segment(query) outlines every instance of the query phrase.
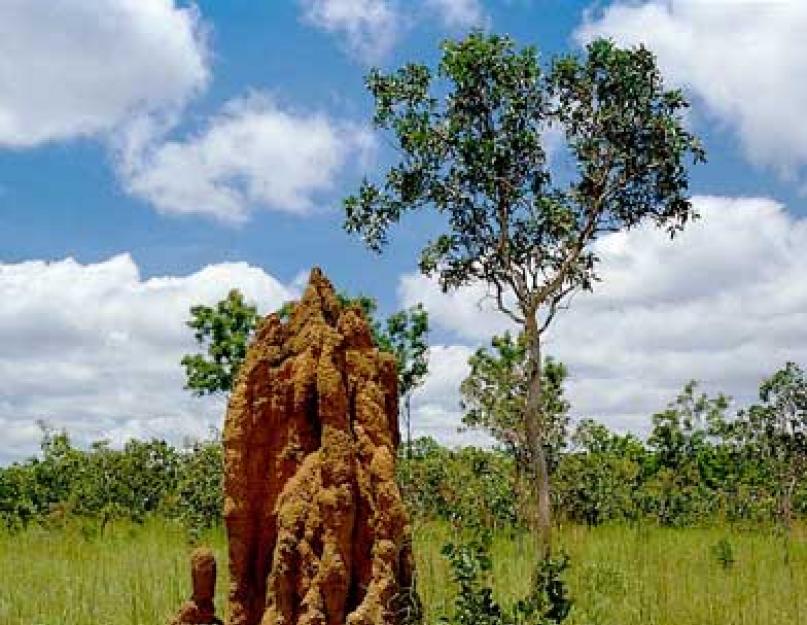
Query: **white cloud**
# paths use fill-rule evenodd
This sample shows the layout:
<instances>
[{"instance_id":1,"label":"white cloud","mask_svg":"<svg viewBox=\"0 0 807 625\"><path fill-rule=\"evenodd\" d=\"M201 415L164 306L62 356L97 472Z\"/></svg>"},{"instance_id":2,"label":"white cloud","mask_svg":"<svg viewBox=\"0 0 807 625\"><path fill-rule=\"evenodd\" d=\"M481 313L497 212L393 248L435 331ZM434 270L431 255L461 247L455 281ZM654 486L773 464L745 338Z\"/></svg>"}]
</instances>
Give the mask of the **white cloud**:
<instances>
[{"instance_id":1,"label":"white cloud","mask_svg":"<svg viewBox=\"0 0 807 625\"><path fill-rule=\"evenodd\" d=\"M182 7L173 0L62 0L55 2L44 0L3 0L0 4L0 146L29 147L49 141L96 135L114 130L139 113L161 113L178 109L208 82L207 56L201 21L195 7Z\"/></svg>"},{"instance_id":2,"label":"white cloud","mask_svg":"<svg viewBox=\"0 0 807 625\"><path fill-rule=\"evenodd\" d=\"M423 386L416 391L412 400L413 418L412 423L415 437L428 436L438 439L447 444L490 444L490 439L478 432L468 431L460 427L461 416L458 392L459 383L466 377L469 370L468 361L474 350L470 347L462 345L433 345L430 349L430 373Z\"/></svg>"},{"instance_id":3,"label":"white cloud","mask_svg":"<svg viewBox=\"0 0 807 625\"><path fill-rule=\"evenodd\" d=\"M130 193L151 203L160 213L209 215L222 221L242 222L255 207L302 214L315 208L322 194L330 190L348 158L366 159L373 144L369 132L354 125L335 121L320 113L298 113L279 106L269 96L255 93L228 102L199 132L173 136L187 101L204 90L210 79L203 23L195 5L171 0L101 0L92 6L83 0L68 0L47 3L40 0L10 0L0 3L0 146L31 147L46 142L88 136L102 139L113 153L123 186ZM324 19L349 19L352 14L346 5L314 12ZM372 2L359 7L370 24L383 24L385 11L372 9Z\"/></svg>"},{"instance_id":4,"label":"white cloud","mask_svg":"<svg viewBox=\"0 0 807 625\"><path fill-rule=\"evenodd\" d=\"M656 53L661 67L673 83L686 86L697 95L711 115L738 133L749 159L756 164L772 167L787 177L796 177L807 164L807 126L803 122L803 113L807 106L807 83L802 79L807 72L807 4L801 0L781 0L774 2L749 2L742 0L724 0L708 2L689 0L653 0L640 3L615 2L601 12L589 14L575 35L579 41L587 41L597 36L607 36L626 46L644 43Z\"/></svg>"},{"instance_id":5,"label":"white cloud","mask_svg":"<svg viewBox=\"0 0 807 625\"><path fill-rule=\"evenodd\" d=\"M489 18L486 14L479 0L426 0L425 4L426 8L436 11L442 20L446 27L454 29L465 29L473 27L483 27L489 22Z\"/></svg>"},{"instance_id":6,"label":"white cloud","mask_svg":"<svg viewBox=\"0 0 807 625\"><path fill-rule=\"evenodd\" d=\"M790 358L807 365L807 218L792 217L781 205L768 199L699 197L694 200L703 216L674 241L650 227L604 237L597 246L603 279L593 294L579 295L551 328L546 348L570 367L569 391L575 416L594 416L614 427L642 432L647 428L649 414L663 407L690 377L701 380L710 392L725 391L742 403L753 400L758 382ZM188 276L142 279L133 260L125 254L97 264L81 265L72 260L0 264L0 379L0 426L4 433L0 461L33 452L39 435L34 422L40 417L67 428L82 442L106 436L118 442L130 436L157 436L179 441L184 435L203 436L209 425L221 424L222 405L192 398L182 388L181 355L195 347L183 323L191 303L217 301L232 286L238 286L264 310L272 310L297 290L244 263L213 265ZM479 292L443 296L435 285L418 276L403 276L399 294L405 306L420 300L428 306L439 343L431 352L431 376L413 398L415 431L453 443L484 440L475 435L457 433L460 418L458 386L467 373L467 360L474 348L510 326L499 313L478 310Z\"/></svg>"},{"instance_id":7,"label":"white cloud","mask_svg":"<svg viewBox=\"0 0 807 625\"><path fill-rule=\"evenodd\" d=\"M398 36L402 18L392 3L387 0L300 0L305 21L327 32L343 39L348 51L356 57L369 63L378 62L390 51L396 42Z\"/></svg>"},{"instance_id":8,"label":"white cloud","mask_svg":"<svg viewBox=\"0 0 807 625\"><path fill-rule=\"evenodd\" d=\"M188 276L142 279L131 256L122 255L94 264L82 265L71 259L54 262L33 261L14 264L0 264L0 338L0 429L4 434L0 449L0 462L34 452L40 435L34 422L41 418L56 427L64 427L81 443L106 437L117 443L131 437L164 437L179 443L184 436L205 437L210 426L221 426L224 408L221 401L193 398L183 388L184 374L178 362L184 353L197 350L191 333L184 324L191 304L218 302L231 287L238 287L264 311L272 310L297 294L260 269L243 263L214 264Z\"/></svg>"},{"instance_id":9,"label":"white cloud","mask_svg":"<svg viewBox=\"0 0 807 625\"><path fill-rule=\"evenodd\" d=\"M428 279L417 273L403 275L400 279L398 290L399 298L406 307L419 302L423 303L433 323L462 339L474 341L487 341L491 336L512 328L512 322L495 308L495 300L488 294L488 290L480 283L443 293L435 280Z\"/></svg>"},{"instance_id":10,"label":"white cloud","mask_svg":"<svg viewBox=\"0 0 807 625\"><path fill-rule=\"evenodd\" d=\"M248 97L232 101L199 133L180 140L155 141L148 126L129 135L129 145L120 151L120 168L125 185L130 192L151 202L160 212L174 214L204 214L224 221L243 222L253 208L262 208L303 214L315 208L317 195L332 189L336 178L350 157L365 161L374 144L369 132L357 126L334 121L322 114L298 113L281 108L271 97L253 93Z\"/></svg>"},{"instance_id":11,"label":"white cloud","mask_svg":"<svg viewBox=\"0 0 807 625\"><path fill-rule=\"evenodd\" d=\"M807 281L803 275L807 262L807 218L795 218L781 205L769 199L698 197L694 200L703 217L672 242L663 232L648 227L604 237L597 245L603 280L592 294L579 294L550 328L546 350L568 364L571 374L569 389L574 415L598 417L614 427L642 431L649 425L649 415L663 407L691 377L702 381L709 392L725 391L742 404L755 399L758 382L790 359L807 365ZM483 291L478 288L443 296L435 284L415 274L402 277L399 294L405 306L421 300L428 307L434 326L455 336L454 359L438 358L432 363L440 390L423 395L441 398L446 432L453 431L459 419L457 387L468 370L461 365L467 346L486 343L491 335L513 327L489 305L481 311L476 305ZM434 410L418 417L433 426Z\"/></svg>"},{"instance_id":12,"label":"white cloud","mask_svg":"<svg viewBox=\"0 0 807 625\"><path fill-rule=\"evenodd\" d=\"M397 43L403 33L417 23L434 22L440 27L453 31L477 27L488 27L492 21L479 0L364 0L299 0L302 8L304 21L342 40L349 54L366 64L376 64L384 60Z\"/></svg>"}]
</instances>

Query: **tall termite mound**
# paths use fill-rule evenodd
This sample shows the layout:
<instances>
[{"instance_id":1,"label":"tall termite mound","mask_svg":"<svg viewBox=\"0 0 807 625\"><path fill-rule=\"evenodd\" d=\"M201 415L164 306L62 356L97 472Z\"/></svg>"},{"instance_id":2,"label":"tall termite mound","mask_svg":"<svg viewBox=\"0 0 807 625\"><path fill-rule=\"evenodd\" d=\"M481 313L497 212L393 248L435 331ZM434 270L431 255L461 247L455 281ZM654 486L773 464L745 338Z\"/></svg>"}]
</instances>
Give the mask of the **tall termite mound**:
<instances>
[{"instance_id":1,"label":"tall termite mound","mask_svg":"<svg viewBox=\"0 0 807 625\"><path fill-rule=\"evenodd\" d=\"M302 300L292 308L288 322L273 314L263 321L250 348L230 398L224 432L225 464L225 516L229 545L230 591L230 625L394 625L410 620L417 603L411 590L413 565L408 521L394 475L396 450L399 443L396 364L393 357L376 350L369 327L360 309L341 306L329 281L315 268Z\"/></svg>"}]
</instances>

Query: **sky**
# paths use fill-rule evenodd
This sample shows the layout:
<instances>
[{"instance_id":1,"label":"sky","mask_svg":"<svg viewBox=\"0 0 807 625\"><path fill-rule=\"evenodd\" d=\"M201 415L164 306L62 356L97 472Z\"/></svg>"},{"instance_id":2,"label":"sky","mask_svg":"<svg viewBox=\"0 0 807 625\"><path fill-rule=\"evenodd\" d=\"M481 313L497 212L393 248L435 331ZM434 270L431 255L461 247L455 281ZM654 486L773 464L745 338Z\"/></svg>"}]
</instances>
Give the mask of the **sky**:
<instances>
[{"instance_id":1,"label":"sky","mask_svg":"<svg viewBox=\"0 0 807 625\"><path fill-rule=\"evenodd\" d=\"M440 42L479 27L539 48L543 59L581 50L586 42L603 35L622 45L645 44L655 52L668 85L683 89L692 103L687 122L705 143L709 162L692 170L692 195L701 218L674 241L647 226L601 238L596 244L603 279L592 294L578 294L549 330L548 350L569 367L568 393L574 418L591 417L622 431L646 432L653 412L661 410L692 377L709 393L726 392L738 408L753 400L760 380L790 360L807 364L807 126L802 120L807 104L807 3L800 0L654 0L650 1L526 0L64 0L3 0L0 4L0 464L36 453L43 423L68 431L76 442L158 437L181 444L221 427L223 398L194 399L184 388L180 357L195 347L185 323L191 304L213 303L237 286L266 313L299 294L311 266L319 265L340 289L376 296L384 313L422 301L432 314L431 375L414 398L414 430L452 445L477 438L460 431L459 388L470 353L510 326L489 306L479 285L446 295L417 271L417 254L433 229L428 217L408 219L394 230L389 250L377 257L343 231L341 200L390 161L388 139L371 129L371 102L362 82L370 67L392 70L409 61L436 63Z\"/></svg>"}]
</instances>

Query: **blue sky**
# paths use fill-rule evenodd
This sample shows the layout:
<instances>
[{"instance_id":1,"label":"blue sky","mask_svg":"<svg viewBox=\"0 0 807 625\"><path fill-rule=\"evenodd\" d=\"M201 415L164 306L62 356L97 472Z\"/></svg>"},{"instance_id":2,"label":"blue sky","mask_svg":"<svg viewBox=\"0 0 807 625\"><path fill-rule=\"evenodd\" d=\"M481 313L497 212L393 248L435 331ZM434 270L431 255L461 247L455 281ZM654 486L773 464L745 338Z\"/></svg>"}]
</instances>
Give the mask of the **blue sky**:
<instances>
[{"instance_id":1,"label":"blue sky","mask_svg":"<svg viewBox=\"0 0 807 625\"><path fill-rule=\"evenodd\" d=\"M385 312L423 299L434 312L434 374L417 403L420 432L457 441L457 387L469 352L507 324L476 305L481 295L473 289L445 298L416 273L416 253L429 234L428 219L411 220L395 230L389 252L377 258L341 230L341 200L364 174L377 174L387 156L383 141L369 129L370 102L362 80L371 64L393 69L409 59L434 63L439 42L478 25L539 47L545 57L580 49L583 42L601 34L631 45L642 41L655 50L671 85L683 87L693 102L690 124L706 143L709 162L693 171L692 190L705 217L692 235L674 249L647 229L602 242L606 286L560 323L554 347L573 370L571 392L580 416L600 416L614 427L642 431L652 408L659 408L690 377L700 377L708 390L725 390L746 402L759 379L785 358L803 359L807 352L804 286L807 132L800 127L807 100L806 8L799 2L658 0L632 3L558 0L206 0L195 3L160 0L65 1L57 8L44 0L9 0L0 7L0 58L13 58L14 65L0 63L0 295L0 338L13 347L0 348L0 425L8 435L0 444L0 460L20 457L36 448L36 418L73 431L79 440L136 436L195 437L220 419L221 403L192 401L183 394L175 356L190 347L182 323L189 302L214 299L236 284L267 310L299 291L301 273L319 264L338 286L377 296ZM690 317L703 320L695 334L675 324Z\"/></svg>"},{"instance_id":2,"label":"blue sky","mask_svg":"<svg viewBox=\"0 0 807 625\"><path fill-rule=\"evenodd\" d=\"M315 218L301 218L272 211L256 211L248 224L232 228L206 217L158 216L148 202L124 192L107 149L95 139L81 139L0 152L0 182L3 186L0 246L5 261L72 256L83 262L97 262L123 250L131 253L146 276L190 272L205 264L239 259L268 268L278 277L287 281L312 264L322 264L335 281L376 294L387 303L393 299L397 275L404 269L413 269L419 236L391 249L390 259L374 259L341 230L340 197L354 187L361 170L342 175L334 191L317 197L320 210ZM225 2L211 1L198 3L207 33L212 79L205 92L190 102L172 136L180 136L199 128L228 101L251 91L265 91L295 110L321 112L362 124L369 119L371 103L362 82L370 63L393 68L409 60L434 61L441 39L462 34L466 28L422 23L416 13L408 17L419 21L402 29L400 45L382 58L364 59L348 53L342 40L306 23L300 3L236 0ZM548 55L567 50L571 33L586 3L552 1L499 3L486 8L498 30L510 32L522 42L539 44ZM365 262L375 262L373 275L357 270Z\"/></svg>"}]
</instances>

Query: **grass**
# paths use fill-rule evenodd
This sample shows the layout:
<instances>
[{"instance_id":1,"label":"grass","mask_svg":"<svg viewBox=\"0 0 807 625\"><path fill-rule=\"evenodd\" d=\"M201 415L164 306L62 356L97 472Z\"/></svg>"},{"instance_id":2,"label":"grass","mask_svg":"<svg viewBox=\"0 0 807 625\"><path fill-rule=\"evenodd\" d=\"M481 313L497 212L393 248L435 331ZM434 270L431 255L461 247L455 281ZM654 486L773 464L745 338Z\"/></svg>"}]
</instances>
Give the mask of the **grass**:
<instances>
[{"instance_id":1,"label":"grass","mask_svg":"<svg viewBox=\"0 0 807 625\"><path fill-rule=\"evenodd\" d=\"M592 530L571 526L559 532L558 540L573 559L567 578L575 604L569 622L573 625L801 625L807 622L807 541L800 537L791 542L787 563L782 538L767 532L738 532L715 530L607 527ZM77 525L57 530L32 529L16 534L0 534L0 624L7 625L162 625L189 593L188 546L183 529L156 519L142 526L119 525L108 529L103 538ZM450 535L445 526L430 524L417 528L415 536L420 592L430 625L450 608L453 591L448 568L439 551ZM507 603L526 593L532 567L532 546L528 537L499 535L494 542L494 591L500 601ZM225 611L226 577L225 538L219 530L202 538L216 550L219 562L218 606L222 616ZM711 547L725 537L731 542L736 562L729 569L721 566Z\"/></svg>"}]
</instances>

